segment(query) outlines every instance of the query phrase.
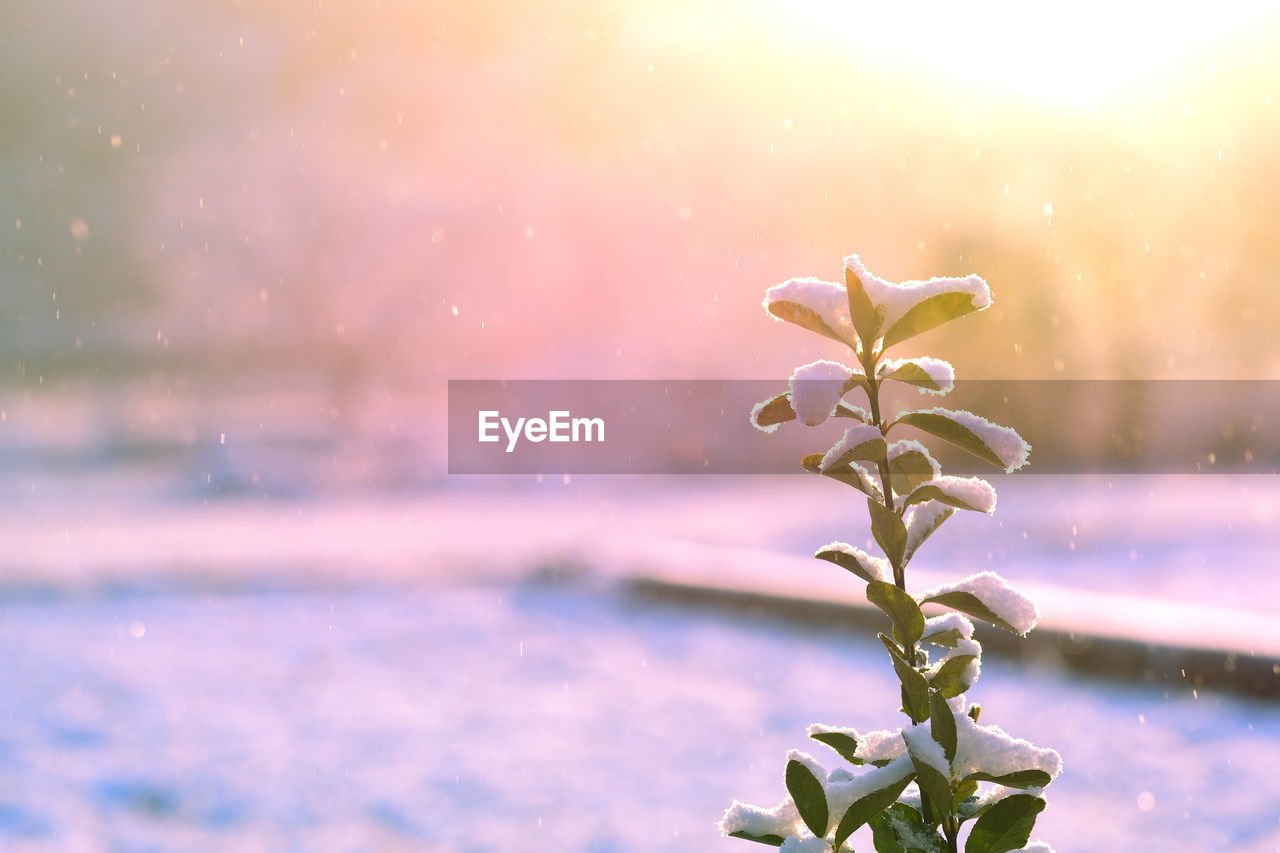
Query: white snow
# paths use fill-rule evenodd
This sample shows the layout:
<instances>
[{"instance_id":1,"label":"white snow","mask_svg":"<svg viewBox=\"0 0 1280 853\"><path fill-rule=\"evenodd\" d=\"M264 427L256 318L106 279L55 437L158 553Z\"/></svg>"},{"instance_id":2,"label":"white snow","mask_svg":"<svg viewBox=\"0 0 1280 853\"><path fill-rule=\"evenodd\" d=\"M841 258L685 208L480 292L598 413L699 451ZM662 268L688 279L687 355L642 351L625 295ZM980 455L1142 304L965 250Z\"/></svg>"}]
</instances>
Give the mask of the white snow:
<instances>
[{"instance_id":1,"label":"white snow","mask_svg":"<svg viewBox=\"0 0 1280 853\"><path fill-rule=\"evenodd\" d=\"M830 813L834 815L843 815L852 803L867 795L896 783L914 772L914 766L909 756L903 755L881 768L873 768L849 780L839 780L829 779L826 790Z\"/></svg>"},{"instance_id":2,"label":"white snow","mask_svg":"<svg viewBox=\"0 0 1280 853\"><path fill-rule=\"evenodd\" d=\"M848 736L857 741L863 737L853 728L816 723L809 725L805 733L810 736L817 734L840 734Z\"/></svg>"},{"instance_id":3,"label":"white snow","mask_svg":"<svg viewBox=\"0 0 1280 853\"><path fill-rule=\"evenodd\" d=\"M828 775L828 771L815 757L808 753L797 749L793 749L788 752L786 759L787 765L792 761L796 761L808 768L819 781L825 780Z\"/></svg>"},{"instance_id":4,"label":"white snow","mask_svg":"<svg viewBox=\"0 0 1280 853\"><path fill-rule=\"evenodd\" d=\"M787 836L795 832L801 822L799 814L793 801L789 797L772 809L765 809L735 800L724 814L719 824L721 831L724 835L739 831L758 836L769 835Z\"/></svg>"},{"instance_id":5,"label":"white snow","mask_svg":"<svg viewBox=\"0 0 1280 853\"><path fill-rule=\"evenodd\" d=\"M922 595L921 600L953 592L968 592L980 600L995 614L1013 627L1019 633L1024 635L1035 627L1039 619L1039 611L1031 600L1008 584L1004 578L994 572L987 571L973 575L953 584L942 585Z\"/></svg>"},{"instance_id":6,"label":"white snow","mask_svg":"<svg viewBox=\"0 0 1280 853\"><path fill-rule=\"evenodd\" d=\"M955 410L936 407L918 411L948 417L966 428L973 433L989 447L1000 460L1006 471L1010 473L1026 465L1031 447L1013 428L996 424L981 416L965 410Z\"/></svg>"},{"instance_id":7,"label":"white snow","mask_svg":"<svg viewBox=\"0 0 1280 853\"><path fill-rule=\"evenodd\" d=\"M902 737L902 729L894 730L879 730L867 732L859 737L854 756L868 762L872 762L897 759L906 753L906 745Z\"/></svg>"},{"instance_id":8,"label":"white snow","mask_svg":"<svg viewBox=\"0 0 1280 853\"><path fill-rule=\"evenodd\" d=\"M913 553L920 545L926 536L954 512L954 509L938 502L932 500L919 504L913 505L907 509L903 517L907 532L907 553Z\"/></svg>"},{"instance_id":9,"label":"white snow","mask_svg":"<svg viewBox=\"0 0 1280 853\"><path fill-rule=\"evenodd\" d=\"M830 846L825 839L819 838L810 835L806 837L789 836L779 848L779 853L830 853Z\"/></svg>"},{"instance_id":10,"label":"white snow","mask_svg":"<svg viewBox=\"0 0 1280 853\"><path fill-rule=\"evenodd\" d=\"M845 365L829 360L818 360L797 368L793 373L789 382L791 404L799 419L808 425L815 426L832 416L844 393L845 384L856 372Z\"/></svg>"},{"instance_id":11,"label":"white snow","mask_svg":"<svg viewBox=\"0 0 1280 853\"><path fill-rule=\"evenodd\" d=\"M978 511L990 514L996 509L997 496L994 487L987 481L977 477L939 476L916 487L919 489L931 486L936 488L945 495L966 504Z\"/></svg>"},{"instance_id":12,"label":"white snow","mask_svg":"<svg viewBox=\"0 0 1280 853\"><path fill-rule=\"evenodd\" d=\"M964 614L954 611L949 611L944 614L926 619L922 639L927 640L932 636L951 630L956 630L963 639L971 639L975 624Z\"/></svg>"},{"instance_id":13,"label":"white snow","mask_svg":"<svg viewBox=\"0 0 1280 853\"><path fill-rule=\"evenodd\" d=\"M872 304L883 311L883 321L879 332L886 331L912 308L931 297L942 293L959 292L970 294L977 310L985 309L992 303L988 285L980 276L972 275L960 278L948 277L937 277L926 280L891 283L872 274L855 254L845 257L845 265L861 282Z\"/></svg>"},{"instance_id":14,"label":"white snow","mask_svg":"<svg viewBox=\"0 0 1280 853\"><path fill-rule=\"evenodd\" d=\"M942 746L934 740L928 726L918 725L904 729L902 735L913 759L934 768L946 779L950 779L952 774L951 766L947 760Z\"/></svg>"},{"instance_id":15,"label":"white snow","mask_svg":"<svg viewBox=\"0 0 1280 853\"><path fill-rule=\"evenodd\" d=\"M946 394L954 389L955 373L953 365L946 361L930 357L913 357L915 358L891 359L882 362L877 374L882 377L888 377L903 366L910 364L916 365L928 375L939 388L933 389L917 386L921 392L938 395Z\"/></svg>"},{"instance_id":16,"label":"white snow","mask_svg":"<svg viewBox=\"0 0 1280 853\"><path fill-rule=\"evenodd\" d=\"M840 440L824 454L821 463L821 468L825 471L834 466L837 461L847 452L868 441L883 440L883 435L877 427L864 423L855 423L852 427L848 428Z\"/></svg>"},{"instance_id":17,"label":"white snow","mask_svg":"<svg viewBox=\"0 0 1280 853\"><path fill-rule=\"evenodd\" d=\"M1056 853L1048 843L1038 841L1029 843L1026 847L1010 852L1011 853Z\"/></svg>"},{"instance_id":18,"label":"white snow","mask_svg":"<svg viewBox=\"0 0 1280 853\"><path fill-rule=\"evenodd\" d=\"M877 579L886 582L892 580L892 567L886 559L871 555L861 549L844 542L834 541L817 550L816 554L825 551L838 551L849 555L860 564ZM852 466L856 469L862 466Z\"/></svg>"},{"instance_id":19,"label":"white snow","mask_svg":"<svg viewBox=\"0 0 1280 853\"><path fill-rule=\"evenodd\" d=\"M810 277L791 278L767 289L763 304L766 310L775 303L791 302L812 310L832 330L852 346L858 341L850 318L847 291L843 285ZM770 311L770 316L777 320L782 320Z\"/></svg>"},{"instance_id":20,"label":"white snow","mask_svg":"<svg viewBox=\"0 0 1280 853\"><path fill-rule=\"evenodd\" d=\"M983 726L973 721L967 714L960 712L955 714L957 733L957 748L952 765L958 778L977 772L983 772L996 776L1032 769L1042 770L1055 779L1062 769L1062 758L1055 750L1040 748L1027 741L1011 736L998 726Z\"/></svg>"}]
</instances>

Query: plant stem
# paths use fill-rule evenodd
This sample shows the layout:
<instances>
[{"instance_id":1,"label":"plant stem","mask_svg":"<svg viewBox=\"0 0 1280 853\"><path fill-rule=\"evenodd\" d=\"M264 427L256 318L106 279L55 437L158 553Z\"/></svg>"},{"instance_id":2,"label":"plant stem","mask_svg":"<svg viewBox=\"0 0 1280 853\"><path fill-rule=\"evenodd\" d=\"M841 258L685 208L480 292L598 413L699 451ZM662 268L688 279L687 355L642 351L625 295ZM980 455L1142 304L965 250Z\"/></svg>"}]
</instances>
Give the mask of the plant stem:
<instances>
[{"instance_id":1,"label":"plant stem","mask_svg":"<svg viewBox=\"0 0 1280 853\"><path fill-rule=\"evenodd\" d=\"M883 434L885 430L884 421L881 414L879 396L880 383L876 375L877 364L880 353L869 349L859 358L867 378L867 392L872 423ZM895 506L887 460L881 459L877 464L880 477L884 504L890 511L900 514ZM893 560L892 565L895 586L906 592L905 566ZM904 643L905 658L913 667L916 661L914 643Z\"/></svg>"},{"instance_id":2,"label":"plant stem","mask_svg":"<svg viewBox=\"0 0 1280 853\"><path fill-rule=\"evenodd\" d=\"M958 835L959 827L954 816L950 816L944 822L943 827L947 842L948 848L948 853L958 853Z\"/></svg>"}]
</instances>

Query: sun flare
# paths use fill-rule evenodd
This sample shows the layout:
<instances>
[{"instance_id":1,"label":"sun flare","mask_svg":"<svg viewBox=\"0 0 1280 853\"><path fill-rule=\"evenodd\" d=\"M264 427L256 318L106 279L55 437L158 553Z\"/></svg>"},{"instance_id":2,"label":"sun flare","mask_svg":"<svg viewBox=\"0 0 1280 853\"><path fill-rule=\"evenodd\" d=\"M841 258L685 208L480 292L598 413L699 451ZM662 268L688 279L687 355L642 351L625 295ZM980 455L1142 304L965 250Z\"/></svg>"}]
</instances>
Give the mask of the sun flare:
<instances>
[{"instance_id":1,"label":"sun flare","mask_svg":"<svg viewBox=\"0 0 1280 853\"><path fill-rule=\"evenodd\" d=\"M993 95L1029 98L1050 104L1091 108L1123 92L1148 92L1171 72L1198 58L1209 64L1215 61L1214 51L1246 37L1256 25L1276 15L1275 5L1257 0L1230 0L1212 5L1183 3L1163 4L1085 0L1070 4L1025 3L1018 0L987 0L965 4L851 3L846 0L801 0L791 4L769 6L775 21L803 40L823 39L841 45L852 54L880 65L924 74L960 86L974 87Z\"/></svg>"}]
</instances>

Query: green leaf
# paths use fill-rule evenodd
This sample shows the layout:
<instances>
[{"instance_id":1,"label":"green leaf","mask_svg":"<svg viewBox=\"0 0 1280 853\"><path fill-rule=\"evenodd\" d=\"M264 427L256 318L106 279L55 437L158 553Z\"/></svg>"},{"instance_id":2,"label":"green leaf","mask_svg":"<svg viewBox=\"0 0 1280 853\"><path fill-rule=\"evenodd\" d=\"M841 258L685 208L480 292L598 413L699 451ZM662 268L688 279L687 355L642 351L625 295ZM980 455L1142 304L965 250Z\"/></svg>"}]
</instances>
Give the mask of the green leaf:
<instances>
[{"instance_id":1,"label":"green leaf","mask_svg":"<svg viewBox=\"0 0 1280 853\"><path fill-rule=\"evenodd\" d=\"M815 836L824 837L828 831L829 816L828 805L823 785L808 767L794 759L788 762L785 776L787 789L794 802L803 821Z\"/></svg>"},{"instance_id":2,"label":"green leaf","mask_svg":"<svg viewBox=\"0 0 1280 853\"><path fill-rule=\"evenodd\" d=\"M957 734L954 715L944 696L936 691L930 691L930 723L931 735L936 742L941 745L948 762L954 761L957 744Z\"/></svg>"},{"instance_id":3,"label":"green leaf","mask_svg":"<svg viewBox=\"0 0 1280 853\"><path fill-rule=\"evenodd\" d=\"M1025 846L1035 823L1037 816L1046 806L1044 799L1024 794L1010 796L995 803L986 809L977 820L970 834L965 847L965 853L1005 853Z\"/></svg>"},{"instance_id":4,"label":"green leaf","mask_svg":"<svg viewBox=\"0 0 1280 853\"><path fill-rule=\"evenodd\" d=\"M971 799L976 800L975 795L978 789L978 783L969 779L965 779L955 784L953 798L953 811L959 814L960 805Z\"/></svg>"},{"instance_id":5,"label":"green leaf","mask_svg":"<svg viewBox=\"0 0 1280 853\"><path fill-rule=\"evenodd\" d=\"M1051 783L1052 778L1047 772L1037 769L1028 769L998 776L981 772L971 774L965 778L976 782L982 781L995 783L1014 788L1045 787Z\"/></svg>"},{"instance_id":6,"label":"green leaf","mask_svg":"<svg viewBox=\"0 0 1280 853\"><path fill-rule=\"evenodd\" d=\"M978 722L982 709L981 705L973 704L968 708L967 714L974 722Z\"/></svg>"},{"instance_id":7,"label":"green leaf","mask_svg":"<svg viewBox=\"0 0 1280 853\"><path fill-rule=\"evenodd\" d=\"M952 795L949 778L944 775L916 753L908 739L908 752L912 759L916 772L916 779L922 794L922 803L925 807L923 816L925 821L934 826L940 824L947 815L947 811L951 803Z\"/></svg>"},{"instance_id":8,"label":"green leaf","mask_svg":"<svg viewBox=\"0 0 1280 853\"><path fill-rule=\"evenodd\" d=\"M883 313L874 307L860 279L846 265L845 270L846 289L848 294L851 319L858 335L864 343L864 347L868 350L877 337L883 321Z\"/></svg>"},{"instance_id":9,"label":"green leaf","mask_svg":"<svg viewBox=\"0 0 1280 853\"><path fill-rule=\"evenodd\" d=\"M888 464L892 489L896 495L908 494L920 485L934 478L934 469L927 456L919 451L912 450L901 453L890 460Z\"/></svg>"},{"instance_id":10,"label":"green leaf","mask_svg":"<svg viewBox=\"0 0 1280 853\"><path fill-rule=\"evenodd\" d=\"M963 591L953 591L923 599L921 604L930 603L936 603L967 614L988 623L1020 635L1014 627L994 613L983 601L971 592Z\"/></svg>"},{"instance_id":11,"label":"green leaf","mask_svg":"<svg viewBox=\"0 0 1280 853\"><path fill-rule=\"evenodd\" d=\"M885 332L882 350L895 344L980 309L973 304L972 294L958 291L951 291L938 294L924 300L911 308Z\"/></svg>"},{"instance_id":12,"label":"green leaf","mask_svg":"<svg viewBox=\"0 0 1280 853\"><path fill-rule=\"evenodd\" d=\"M839 549L830 548L817 551L815 558L830 562L869 582L879 581L874 566L865 563L855 555Z\"/></svg>"},{"instance_id":13,"label":"green leaf","mask_svg":"<svg viewBox=\"0 0 1280 853\"><path fill-rule=\"evenodd\" d=\"M930 713L928 696L929 688L925 677L902 660L895 658L893 664L902 686L903 709L914 722L920 723L928 719Z\"/></svg>"},{"instance_id":14,"label":"green leaf","mask_svg":"<svg viewBox=\"0 0 1280 853\"><path fill-rule=\"evenodd\" d=\"M784 843L786 839L780 836L772 834L759 836L755 836L740 830L728 834L728 837L744 839L776 847L780 847Z\"/></svg>"},{"instance_id":15,"label":"green leaf","mask_svg":"<svg viewBox=\"0 0 1280 853\"><path fill-rule=\"evenodd\" d=\"M888 649L893 659L900 660L907 663L903 650L889 637L885 633L877 633L877 637L881 640L882 644Z\"/></svg>"},{"instance_id":16,"label":"green leaf","mask_svg":"<svg viewBox=\"0 0 1280 853\"><path fill-rule=\"evenodd\" d=\"M834 838L834 849L839 849L855 831L895 802L907 786L914 778L914 774L909 774L901 780L869 794L854 802L846 811L839 823Z\"/></svg>"},{"instance_id":17,"label":"green leaf","mask_svg":"<svg viewBox=\"0 0 1280 853\"><path fill-rule=\"evenodd\" d=\"M894 423L912 426L945 441L1003 469L1005 465L1000 458L985 442L969 429L951 418L934 412L908 412L899 416Z\"/></svg>"},{"instance_id":18,"label":"green leaf","mask_svg":"<svg viewBox=\"0 0 1280 853\"><path fill-rule=\"evenodd\" d=\"M940 631L936 631L932 633L927 633L922 636L921 640L941 647L954 648L963 637L961 633L958 629L950 628Z\"/></svg>"},{"instance_id":19,"label":"green leaf","mask_svg":"<svg viewBox=\"0 0 1280 853\"><path fill-rule=\"evenodd\" d=\"M886 457L887 445L882 436L866 440L846 450L826 467L827 471L855 461L870 461L879 463Z\"/></svg>"},{"instance_id":20,"label":"green leaf","mask_svg":"<svg viewBox=\"0 0 1280 853\"><path fill-rule=\"evenodd\" d=\"M794 420L798 417L791 406L789 393L782 393L768 400L756 416L756 424L760 427L768 427Z\"/></svg>"},{"instance_id":21,"label":"green leaf","mask_svg":"<svg viewBox=\"0 0 1280 853\"><path fill-rule=\"evenodd\" d=\"M913 528L909 530L908 545L904 552L904 560L909 561L917 550L943 523L954 514L954 509L948 508L932 518L931 523L926 527Z\"/></svg>"},{"instance_id":22,"label":"green leaf","mask_svg":"<svg viewBox=\"0 0 1280 853\"><path fill-rule=\"evenodd\" d=\"M843 402L839 402L833 416L850 418L864 422L867 422L864 416L855 408Z\"/></svg>"},{"instance_id":23,"label":"green leaf","mask_svg":"<svg viewBox=\"0 0 1280 853\"><path fill-rule=\"evenodd\" d=\"M941 391L942 387L927 371L916 362L906 361L891 372L884 375L882 379L889 379L933 391Z\"/></svg>"},{"instance_id":24,"label":"green leaf","mask_svg":"<svg viewBox=\"0 0 1280 853\"><path fill-rule=\"evenodd\" d=\"M880 499L879 491L874 484L866 481L856 473L851 464L833 467L825 471L821 468L822 453L813 453L805 456L801 462L802 467L808 472L822 475L855 488L874 499Z\"/></svg>"},{"instance_id":25,"label":"green leaf","mask_svg":"<svg viewBox=\"0 0 1280 853\"><path fill-rule=\"evenodd\" d=\"M944 661L935 673L929 677L930 686L947 698L955 697L965 692L971 685L965 678L968 666L977 657L973 655L956 655Z\"/></svg>"},{"instance_id":26,"label":"green leaf","mask_svg":"<svg viewBox=\"0 0 1280 853\"><path fill-rule=\"evenodd\" d=\"M835 751L843 758L852 764L857 765L865 764L863 759L856 757L857 740L847 733L839 732L815 732L809 735L813 739L826 745Z\"/></svg>"},{"instance_id":27,"label":"green leaf","mask_svg":"<svg viewBox=\"0 0 1280 853\"><path fill-rule=\"evenodd\" d=\"M893 510L870 498L868 504L873 536L891 562L896 567L902 566L906 542L906 528L901 518Z\"/></svg>"},{"instance_id":28,"label":"green leaf","mask_svg":"<svg viewBox=\"0 0 1280 853\"><path fill-rule=\"evenodd\" d=\"M943 504L953 507L972 511L985 512L982 508L971 505L933 485L924 485L911 492L904 505L910 505L924 502L930 500L935 500Z\"/></svg>"},{"instance_id":29,"label":"green leaf","mask_svg":"<svg viewBox=\"0 0 1280 853\"><path fill-rule=\"evenodd\" d=\"M855 342L844 337L825 323L818 313L807 307L798 303L787 301L774 301L768 305L769 312L780 319L791 322L802 327L847 345L853 348Z\"/></svg>"},{"instance_id":30,"label":"green leaf","mask_svg":"<svg viewBox=\"0 0 1280 853\"><path fill-rule=\"evenodd\" d=\"M890 617L905 644L914 644L923 633L925 620L919 606L910 595L893 584L873 579L867 586L866 598Z\"/></svg>"},{"instance_id":31,"label":"green leaf","mask_svg":"<svg viewBox=\"0 0 1280 853\"><path fill-rule=\"evenodd\" d=\"M869 822L873 833L873 841L877 853L946 853L946 841L937 831L927 826L918 811L906 803L895 802Z\"/></svg>"}]
</instances>

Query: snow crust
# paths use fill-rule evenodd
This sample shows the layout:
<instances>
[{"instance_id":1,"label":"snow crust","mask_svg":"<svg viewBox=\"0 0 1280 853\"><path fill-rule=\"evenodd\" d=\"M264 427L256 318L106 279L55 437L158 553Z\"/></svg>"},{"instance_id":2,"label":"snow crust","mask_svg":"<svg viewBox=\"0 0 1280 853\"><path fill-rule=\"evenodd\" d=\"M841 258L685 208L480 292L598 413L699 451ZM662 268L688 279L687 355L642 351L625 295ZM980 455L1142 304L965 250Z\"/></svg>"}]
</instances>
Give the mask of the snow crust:
<instances>
[{"instance_id":1,"label":"snow crust","mask_svg":"<svg viewBox=\"0 0 1280 853\"><path fill-rule=\"evenodd\" d=\"M953 584L942 585L924 594L921 599L930 598L947 593L960 591L970 593L979 599L994 613L1024 635L1035 627L1039 618L1039 610L1030 599L1009 585L1003 577L993 572L988 571L973 575Z\"/></svg>"},{"instance_id":2,"label":"snow crust","mask_svg":"<svg viewBox=\"0 0 1280 853\"><path fill-rule=\"evenodd\" d=\"M996 424L981 416L965 410L955 410L935 407L931 409L919 410L924 413L938 414L950 418L971 431L989 447L999 459L1007 472L1011 472L1026 465L1031 447L1013 428Z\"/></svg>"},{"instance_id":3,"label":"snow crust","mask_svg":"<svg viewBox=\"0 0 1280 853\"><path fill-rule=\"evenodd\" d=\"M871 273L855 253L845 257L844 264L859 280L873 305L883 311L882 333L890 328L912 308L931 297L942 293L959 292L970 294L977 310L986 309L991 303L991 294L987 284L980 276L972 275L960 278L950 277L935 277L927 280L892 283Z\"/></svg>"},{"instance_id":4,"label":"snow crust","mask_svg":"<svg viewBox=\"0 0 1280 853\"><path fill-rule=\"evenodd\" d=\"M843 395L845 384L856 372L845 365L829 360L819 360L799 367L793 372L789 382L791 404L799 419L807 425L816 426L832 416Z\"/></svg>"},{"instance_id":5,"label":"snow crust","mask_svg":"<svg viewBox=\"0 0 1280 853\"><path fill-rule=\"evenodd\" d=\"M1010 853L1056 853L1048 843L1038 842L1032 842L1025 847L1014 851L1010 851Z\"/></svg>"},{"instance_id":6,"label":"snow crust","mask_svg":"<svg viewBox=\"0 0 1280 853\"><path fill-rule=\"evenodd\" d=\"M850 317L847 290L843 285L818 279L814 277L798 277L768 288L762 303L767 312L772 304L779 302L792 302L814 311L826 325L852 345L857 339ZM769 312L770 316L781 322L781 318Z\"/></svg>"}]
</instances>

